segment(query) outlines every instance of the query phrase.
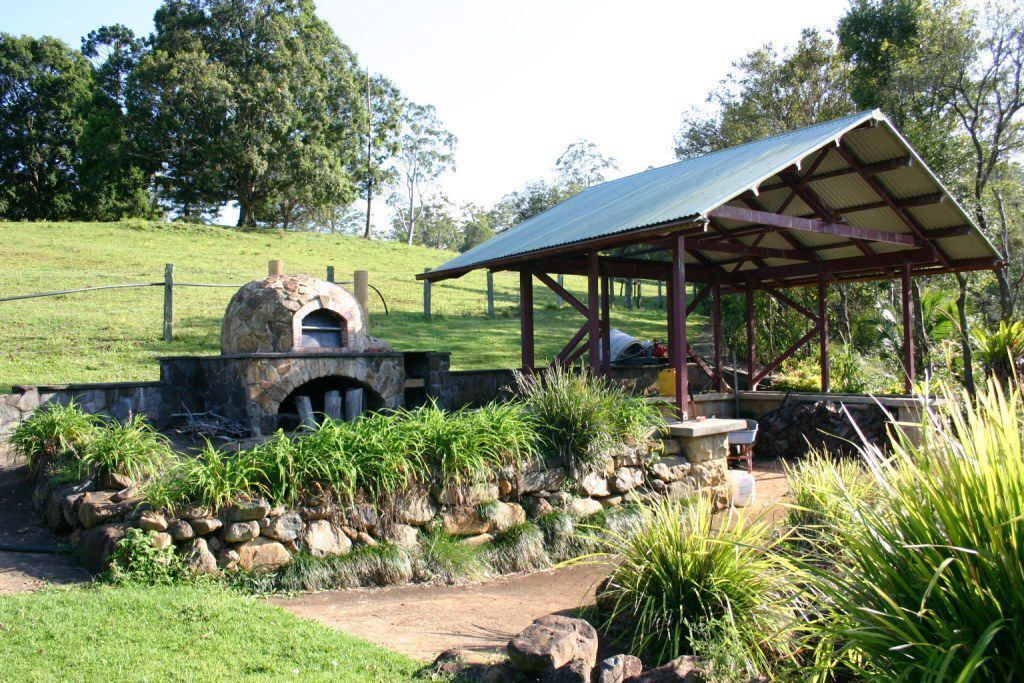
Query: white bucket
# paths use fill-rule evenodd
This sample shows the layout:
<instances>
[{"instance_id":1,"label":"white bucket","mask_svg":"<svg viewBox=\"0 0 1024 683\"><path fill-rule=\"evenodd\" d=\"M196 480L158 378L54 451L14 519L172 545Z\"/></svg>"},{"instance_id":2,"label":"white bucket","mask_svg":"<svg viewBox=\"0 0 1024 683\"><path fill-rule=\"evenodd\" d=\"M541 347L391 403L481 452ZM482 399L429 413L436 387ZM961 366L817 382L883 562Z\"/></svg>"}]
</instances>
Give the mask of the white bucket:
<instances>
[{"instance_id":1,"label":"white bucket","mask_svg":"<svg viewBox=\"0 0 1024 683\"><path fill-rule=\"evenodd\" d=\"M754 502L755 490L755 479L750 473L739 470L729 470L727 475L731 491L732 503L734 507L746 507Z\"/></svg>"}]
</instances>

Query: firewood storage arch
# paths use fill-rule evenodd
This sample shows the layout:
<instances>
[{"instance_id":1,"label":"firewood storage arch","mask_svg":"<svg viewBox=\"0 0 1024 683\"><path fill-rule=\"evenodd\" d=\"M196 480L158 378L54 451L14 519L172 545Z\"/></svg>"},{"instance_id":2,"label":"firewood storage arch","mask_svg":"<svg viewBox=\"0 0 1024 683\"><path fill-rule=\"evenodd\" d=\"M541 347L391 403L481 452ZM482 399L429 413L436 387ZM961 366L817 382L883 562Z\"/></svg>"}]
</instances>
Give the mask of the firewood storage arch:
<instances>
[{"instance_id":1,"label":"firewood storage arch","mask_svg":"<svg viewBox=\"0 0 1024 683\"><path fill-rule=\"evenodd\" d=\"M906 393L911 393L915 382L911 277L1001 268L999 255L916 152L877 109L841 118L596 185L418 277L432 282L457 277L477 269L519 272L522 367L526 372L535 369L533 282L538 279L578 311L586 320L553 362L570 363L586 354L592 373L609 372L609 277L668 281L668 330L670 366L676 368L675 403L680 419L687 419L688 357L711 378L716 390L725 387L722 352L721 296L743 295L746 309L747 362L751 389L815 337L820 341L822 390L829 392L827 292L832 283L899 279L902 288L903 360ZM804 315L810 324L805 335L761 368L757 366L754 293L760 291ZM703 359L687 341L686 318L698 303L711 296L714 357ZM550 274L579 275L587 277L586 302L569 295ZM791 287L816 288L817 310L806 308L784 292ZM687 285L701 286L687 304Z\"/></svg>"}]
</instances>

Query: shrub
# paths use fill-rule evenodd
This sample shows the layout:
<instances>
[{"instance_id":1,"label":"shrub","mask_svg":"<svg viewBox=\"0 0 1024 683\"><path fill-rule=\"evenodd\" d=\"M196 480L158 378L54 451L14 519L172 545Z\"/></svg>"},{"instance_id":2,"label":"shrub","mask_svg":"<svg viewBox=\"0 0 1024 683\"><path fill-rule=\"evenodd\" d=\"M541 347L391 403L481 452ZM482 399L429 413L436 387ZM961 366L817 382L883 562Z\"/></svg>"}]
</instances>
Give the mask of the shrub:
<instances>
[{"instance_id":1,"label":"shrub","mask_svg":"<svg viewBox=\"0 0 1024 683\"><path fill-rule=\"evenodd\" d=\"M487 562L498 574L532 571L548 567L551 563L545 550L543 532L533 522L523 522L498 532L485 551L484 556Z\"/></svg>"},{"instance_id":2,"label":"shrub","mask_svg":"<svg viewBox=\"0 0 1024 683\"><path fill-rule=\"evenodd\" d=\"M115 474L126 475L136 482L153 477L167 461L171 453L168 440L145 421L141 415L134 415L123 424L111 419L104 422L85 443L80 454L81 470L100 476Z\"/></svg>"},{"instance_id":3,"label":"shrub","mask_svg":"<svg viewBox=\"0 0 1024 683\"><path fill-rule=\"evenodd\" d=\"M616 558L608 561L612 572L599 598L601 628L629 642L629 651L652 663L663 663L683 654L693 654L692 632L699 628L704 639L718 635L708 631L723 623L735 624L745 658L763 670L772 658L787 653L794 620L789 602L792 598L784 558L773 552L775 543L766 524L734 516L713 525L710 505L665 499L653 505L639 508L640 521L632 535L607 533L599 550Z\"/></svg>"},{"instance_id":4,"label":"shrub","mask_svg":"<svg viewBox=\"0 0 1024 683\"><path fill-rule=\"evenodd\" d=\"M977 347L978 359L983 365L987 373L996 377L1003 382L1007 382L1024 368L1024 319L1011 322L1002 321L993 329L976 328L971 330L971 337Z\"/></svg>"},{"instance_id":5,"label":"shrub","mask_svg":"<svg viewBox=\"0 0 1024 683\"><path fill-rule=\"evenodd\" d=\"M1024 611L1024 479L1021 422L1024 406L1019 386L1006 393L992 378L974 400L964 394L946 410L930 416L925 425L924 446L916 446L908 439L899 439L888 456L868 446L862 452L872 474L878 503L873 506L844 493L859 523L832 526L835 542L844 547L844 560L836 566L815 567L816 583L824 598L825 613L817 625L821 651L830 654L829 667L842 660L862 669L868 677L890 680L1011 680L1024 668L1024 622L1019 617Z\"/></svg>"},{"instance_id":6,"label":"shrub","mask_svg":"<svg viewBox=\"0 0 1024 683\"><path fill-rule=\"evenodd\" d=\"M159 549L155 543L155 532L149 532L136 528L129 528L111 555L109 568L100 578L109 583L153 586L158 585L169 585L189 579L191 575L183 561L175 552L173 544Z\"/></svg>"},{"instance_id":7,"label":"shrub","mask_svg":"<svg viewBox=\"0 0 1024 683\"><path fill-rule=\"evenodd\" d=\"M49 404L39 409L16 427L10 438L10 442L18 452L24 456L27 462L30 476L34 478L42 474L52 474L53 468L62 469L76 464L83 445L95 432L97 425L97 416L87 414L73 402L67 405Z\"/></svg>"},{"instance_id":8,"label":"shrub","mask_svg":"<svg viewBox=\"0 0 1024 683\"><path fill-rule=\"evenodd\" d=\"M622 388L604 379L582 372L575 372L557 366L537 375L515 374L516 389L536 420L541 442L557 456L574 468L590 464L602 449L618 442L640 440L652 426L661 423L662 419L658 408L641 397L631 396Z\"/></svg>"}]
</instances>

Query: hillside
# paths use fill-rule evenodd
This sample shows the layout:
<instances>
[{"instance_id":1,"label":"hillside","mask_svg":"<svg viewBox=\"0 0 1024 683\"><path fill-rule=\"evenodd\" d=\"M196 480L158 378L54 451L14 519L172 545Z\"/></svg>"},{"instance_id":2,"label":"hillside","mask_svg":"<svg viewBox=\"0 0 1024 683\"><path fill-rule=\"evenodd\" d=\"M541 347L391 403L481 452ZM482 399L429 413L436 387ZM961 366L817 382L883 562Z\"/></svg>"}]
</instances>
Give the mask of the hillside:
<instances>
[{"instance_id":1,"label":"hillside","mask_svg":"<svg viewBox=\"0 0 1024 683\"><path fill-rule=\"evenodd\" d=\"M370 331L402 350L450 350L454 369L515 367L519 358L517 275L496 273L496 318L487 320L485 277L483 271L433 286L433 320L425 321L422 314L422 285L413 276L448 259L453 254L428 248L331 235L269 231L245 231L224 227L130 221L118 223L0 223L3 265L0 275L0 297L97 285L162 281L165 262L174 262L177 282L242 283L265 276L268 259L283 258L288 272L305 272L323 277L329 264L335 266L338 280L349 280L354 269L368 269L371 283L382 291L390 310L389 316L371 292ZM181 354L219 353L220 320L233 288L176 288L175 293L175 342L162 342L162 287L109 290L0 303L0 392L12 384L153 380L158 378L156 357ZM553 294L537 283L537 362L553 356L583 321L570 307L556 308ZM613 325L642 338L665 337L664 311L628 311L612 309ZM567 288L584 297L583 278L567 278Z\"/></svg>"}]
</instances>

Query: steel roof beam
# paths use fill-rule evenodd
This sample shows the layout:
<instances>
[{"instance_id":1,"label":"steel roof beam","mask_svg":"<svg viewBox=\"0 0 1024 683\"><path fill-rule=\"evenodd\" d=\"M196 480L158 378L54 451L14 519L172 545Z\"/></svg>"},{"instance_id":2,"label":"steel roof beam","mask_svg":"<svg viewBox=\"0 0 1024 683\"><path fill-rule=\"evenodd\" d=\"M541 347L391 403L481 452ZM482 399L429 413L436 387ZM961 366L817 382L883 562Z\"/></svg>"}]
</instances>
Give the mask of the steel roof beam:
<instances>
[{"instance_id":1,"label":"steel roof beam","mask_svg":"<svg viewBox=\"0 0 1024 683\"><path fill-rule=\"evenodd\" d=\"M907 155L870 164L864 166L865 171L872 175L894 170L911 167L913 163L913 156ZM807 179L808 183L857 173L857 169L850 167L818 173ZM760 186L759 191L764 192L787 188L788 184L781 182Z\"/></svg>"}]
</instances>

